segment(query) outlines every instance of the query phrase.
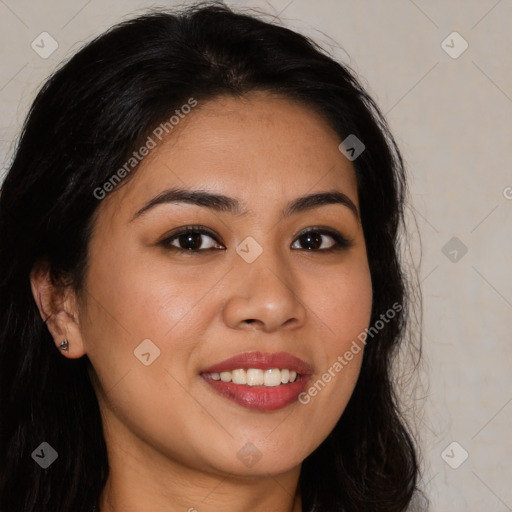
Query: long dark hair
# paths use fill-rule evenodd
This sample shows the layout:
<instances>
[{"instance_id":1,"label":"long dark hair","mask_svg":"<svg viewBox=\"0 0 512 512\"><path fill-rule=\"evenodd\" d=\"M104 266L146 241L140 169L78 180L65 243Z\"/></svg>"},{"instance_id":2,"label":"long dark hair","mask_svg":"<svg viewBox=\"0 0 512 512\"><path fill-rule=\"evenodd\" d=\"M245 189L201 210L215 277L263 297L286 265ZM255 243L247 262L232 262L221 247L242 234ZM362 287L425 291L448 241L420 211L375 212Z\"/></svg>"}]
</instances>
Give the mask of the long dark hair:
<instances>
[{"instance_id":1,"label":"long dark hair","mask_svg":"<svg viewBox=\"0 0 512 512\"><path fill-rule=\"evenodd\" d=\"M159 124L192 97L201 102L223 95L242 95L253 90L272 91L318 110L343 140L352 133L367 147L353 163L356 171L360 207L373 288L372 326L395 302L403 307L367 343L358 382L343 415L329 436L303 463L299 483L305 512L404 511L418 487L419 468L418 445L402 413L393 384L391 366L402 343L406 342L409 311L408 279L402 271L399 249L406 185L404 163L384 118L349 67L341 65L304 36L253 15L241 14L219 4L199 4L174 13L156 9L114 26L78 51L44 83L28 114L13 159L0 191L0 461L0 508L2 512L89 512L97 502L106 482L109 470L98 404L89 376L87 356L72 360L61 355L39 313L31 291L29 275L37 265L48 265L53 283L72 287L79 296L83 291L88 259L88 243L100 201L93 193L113 175ZM32 452L45 441L58 452L58 463L45 470L33 461Z\"/></svg>"}]
</instances>

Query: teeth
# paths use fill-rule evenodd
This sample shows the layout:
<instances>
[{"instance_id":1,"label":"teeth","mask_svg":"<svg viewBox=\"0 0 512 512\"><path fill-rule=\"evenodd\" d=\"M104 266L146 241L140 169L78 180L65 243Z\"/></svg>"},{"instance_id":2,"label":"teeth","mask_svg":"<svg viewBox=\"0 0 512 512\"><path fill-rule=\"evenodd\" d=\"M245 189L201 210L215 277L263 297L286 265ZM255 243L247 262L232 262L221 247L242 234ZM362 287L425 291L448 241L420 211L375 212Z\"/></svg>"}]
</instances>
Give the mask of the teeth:
<instances>
[{"instance_id":1,"label":"teeth","mask_svg":"<svg viewBox=\"0 0 512 512\"><path fill-rule=\"evenodd\" d=\"M246 372L242 369L238 369L231 372L231 379L233 383L238 384L246 384L247 382Z\"/></svg>"},{"instance_id":2,"label":"teeth","mask_svg":"<svg viewBox=\"0 0 512 512\"><path fill-rule=\"evenodd\" d=\"M221 372L220 375L220 379L224 382L230 382L232 377L231 374L231 372Z\"/></svg>"},{"instance_id":3,"label":"teeth","mask_svg":"<svg viewBox=\"0 0 512 512\"><path fill-rule=\"evenodd\" d=\"M259 369L249 369L246 371L247 377L247 383L249 386L264 385L264 381L263 370Z\"/></svg>"},{"instance_id":4,"label":"teeth","mask_svg":"<svg viewBox=\"0 0 512 512\"><path fill-rule=\"evenodd\" d=\"M278 369L269 369L264 371L264 385L267 386L277 386L281 384L281 371Z\"/></svg>"},{"instance_id":5,"label":"teeth","mask_svg":"<svg viewBox=\"0 0 512 512\"><path fill-rule=\"evenodd\" d=\"M293 382L296 380L298 375L296 371L285 369L280 369L276 368L263 370L250 368L251 369L236 369L232 371L228 371L217 373L211 373L207 374L214 380L220 380L224 382L232 382L236 384L255 386L262 386L273 387Z\"/></svg>"}]
</instances>

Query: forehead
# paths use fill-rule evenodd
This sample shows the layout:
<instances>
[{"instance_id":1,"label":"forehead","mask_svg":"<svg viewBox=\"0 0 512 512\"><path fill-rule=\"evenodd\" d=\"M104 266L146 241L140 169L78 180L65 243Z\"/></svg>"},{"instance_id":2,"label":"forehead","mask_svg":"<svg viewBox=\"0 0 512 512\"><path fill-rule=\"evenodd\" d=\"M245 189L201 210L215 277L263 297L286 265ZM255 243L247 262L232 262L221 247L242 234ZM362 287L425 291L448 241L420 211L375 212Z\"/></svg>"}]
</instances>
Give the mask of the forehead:
<instances>
[{"instance_id":1,"label":"forehead","mask_svg":"<svg viewBox=\"0 0 512 512\"><path fill-rule=\"evenodd\" d=\"M354 169L350 161L337 150L341 139L325 120L311 108L290 99L260 91L240 97L222 97L199 103L191 113L184 116L170 134L161 140L155 139L156 145L142 161L129 183L104 201L115 203L115 210L120 214L120 208L135 210L137 205L167 188L178 186L207 188L228 195L236 195L243 203L254 204L285 202L315 189L336 188L348 195L357 206L357 188Z\"/></svg>"}]
</instances>

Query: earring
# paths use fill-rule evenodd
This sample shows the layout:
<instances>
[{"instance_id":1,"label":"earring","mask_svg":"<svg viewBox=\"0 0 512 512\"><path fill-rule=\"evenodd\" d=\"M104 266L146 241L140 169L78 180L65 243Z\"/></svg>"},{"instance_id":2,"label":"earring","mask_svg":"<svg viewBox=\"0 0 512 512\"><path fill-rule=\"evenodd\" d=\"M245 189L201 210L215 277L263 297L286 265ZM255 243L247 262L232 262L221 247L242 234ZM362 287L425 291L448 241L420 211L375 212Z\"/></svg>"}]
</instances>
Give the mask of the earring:
<instances>
[{"instance_id":1,"label":"earring","mask_svg":"<svg viewBox=\"0 0 512 512\"><path fill-rule=\"evenodd\" d=\"M69 349L69 343L67 339L65 339L65 340L61 342L59 346L60 346L61 350L68 351Z\"/></svg>"}]
</instances>

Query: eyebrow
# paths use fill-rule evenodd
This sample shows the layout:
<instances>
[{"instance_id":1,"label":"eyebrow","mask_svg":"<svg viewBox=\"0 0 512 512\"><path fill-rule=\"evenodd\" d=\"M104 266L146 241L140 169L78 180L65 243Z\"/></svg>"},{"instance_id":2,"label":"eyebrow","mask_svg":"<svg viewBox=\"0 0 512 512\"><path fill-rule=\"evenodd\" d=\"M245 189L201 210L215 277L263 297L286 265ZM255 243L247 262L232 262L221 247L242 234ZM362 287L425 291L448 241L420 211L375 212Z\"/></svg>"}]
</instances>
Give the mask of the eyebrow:
<instances>
[{"instance_id":1,"label":"eyebrow","mask_svg":"<svg viewBox=\"0 0 512 512\"><path fill-rule=\"evenodd\" d=\"M240 201L234 198L219 194L212 193L205 190L193 190L181 188L172 188L162 192L150 200L135 213L129 223L146 213L157 205L169 203L186 203L209 208L218 212L226 212L237 216L241 216L247 213ZM289 202L286 207L282 212L282 217L285 218L295 214L326 205L339 204L348 207L359 221L359 213L357 208L353 201L345 194L336 190L329 191L315 193L299 197Z\"/></svg>"}]
</instances>

